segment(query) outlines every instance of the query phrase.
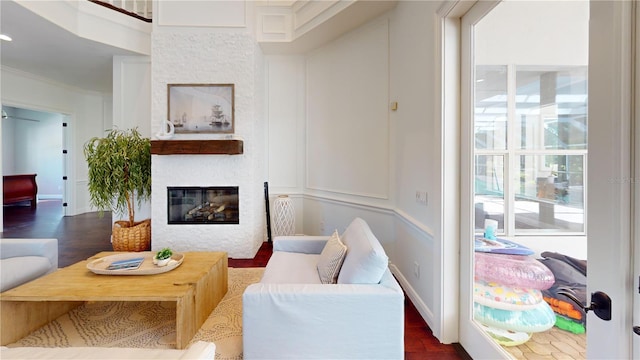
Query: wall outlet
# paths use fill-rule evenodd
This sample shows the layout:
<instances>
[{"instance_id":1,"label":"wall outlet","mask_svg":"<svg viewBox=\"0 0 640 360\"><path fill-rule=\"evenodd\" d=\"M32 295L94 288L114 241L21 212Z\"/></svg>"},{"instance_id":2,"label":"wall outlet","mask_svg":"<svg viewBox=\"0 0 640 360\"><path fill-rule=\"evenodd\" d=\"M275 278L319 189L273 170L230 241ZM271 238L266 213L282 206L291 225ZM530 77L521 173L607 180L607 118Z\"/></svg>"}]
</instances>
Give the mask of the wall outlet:
<instances>
[{"instance_id":1,"label":"wall outlet","mask_svg":"<svg viewBox=\"0 0 640 360\"><path fill-rule=\"evenodd\" d=\"M417 190L416 193L416 203L426 206L428 205L428 193L425 191L421 191Z\"/></svg>"},{"instance_id":2,"label":"wall outlet","mask_svg":"<svg viewBox=\"0 0 640 360\"><path fill-rule=\"evenodd\" d=\"M418 261L414 262L414 276L419 279L420 277L420 266L418 262L416 262Z\"/></svg>"},{"instance_id":3,"label":"wall outlet","mask_svg":"<svg viewBox=\"0 0 640 360\"><path fill-rule=\"evenodd\" d=\"M323 234L324 234L325 226L324 220L323 222L322 220L319 224L320 229L320 233Z\"/></svg>"}]
</instances>

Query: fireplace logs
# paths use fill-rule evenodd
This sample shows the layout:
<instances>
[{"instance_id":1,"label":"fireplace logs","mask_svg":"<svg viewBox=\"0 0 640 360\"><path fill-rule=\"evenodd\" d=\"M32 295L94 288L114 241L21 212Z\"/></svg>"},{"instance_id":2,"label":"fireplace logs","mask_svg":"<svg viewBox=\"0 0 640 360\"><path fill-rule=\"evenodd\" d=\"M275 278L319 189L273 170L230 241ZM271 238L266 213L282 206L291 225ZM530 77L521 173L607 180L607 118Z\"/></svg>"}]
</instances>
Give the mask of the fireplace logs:
<instances>
[{"instance_id":1,"label":"fireplace logs","mask_svg":"<svg viewBox=\"0 0 640 360\"><path fill-rule=\"evenodd\" d=\"M206 220L210 221L223 220L230 220L235 214L237 217L237 208L235 211L231 208L227 209L227 203L219 206L216 204L207 202L192 209L188 211L185 215L185 221L201 221Z\"/></svg>"}]
</instances>

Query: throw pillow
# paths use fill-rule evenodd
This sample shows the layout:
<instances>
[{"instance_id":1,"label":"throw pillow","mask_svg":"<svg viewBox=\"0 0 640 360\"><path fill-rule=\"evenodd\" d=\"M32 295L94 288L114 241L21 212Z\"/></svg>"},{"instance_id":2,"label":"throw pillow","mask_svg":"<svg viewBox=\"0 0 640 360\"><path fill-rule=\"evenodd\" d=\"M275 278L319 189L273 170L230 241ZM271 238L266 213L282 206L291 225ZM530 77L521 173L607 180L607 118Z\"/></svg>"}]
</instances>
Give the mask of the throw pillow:
<instances>
[{"instance_id":1,"label":"throw pillow","mask_svg":"<svg viewBox=\"0 0 640 360\"><path fill-rule=\"evenodd\" d=\"M376 284L380 282L384 274L388 268L388 258L380 243L371 231L367 223L360 218L356 218L352 222L341 236L341 241L348 247L348 251L338 277L338 283L343 284Z\"/></svg>"},{"instance_id":2,"label":"throw pillow","mask_svg":"<svg viewBox=\"0 0 640 360\"><path fill-rule=\"evenodd\" d=\"M317 265L318 272L320 279L323 284L335 284L346 253L347 248L341 241L337 230L335 230L333 234L327 242L320 255Z\"/></svg>"}]
</instances>

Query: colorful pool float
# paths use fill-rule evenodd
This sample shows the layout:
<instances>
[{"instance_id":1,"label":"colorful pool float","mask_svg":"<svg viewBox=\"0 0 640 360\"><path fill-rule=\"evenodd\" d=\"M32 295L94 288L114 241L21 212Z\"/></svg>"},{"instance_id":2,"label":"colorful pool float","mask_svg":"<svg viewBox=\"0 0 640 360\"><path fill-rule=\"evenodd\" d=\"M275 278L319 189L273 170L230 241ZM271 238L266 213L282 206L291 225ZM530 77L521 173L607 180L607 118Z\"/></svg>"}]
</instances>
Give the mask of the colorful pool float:
<instances>
[{"instance_id":1,"label":"colorful pool float","mask_svg":"<svg viewBox=\"0 0 640 360\"><path fill-rule=\"evenodd\" d=\"M532 334L523 332L515 332L507 330L497 328L480 324L483 330L495 341L499 344L503 346L517 346L527 342L531 338Z\"/></svg>"},{"instance_id":2,"label":"colorful pool float","mask_svg":"<svg viewBox=\"0 0 640 360\"><path fill-rule=\"evenodd\" d=\"M474 302L474 319L480 323L485 325L515 332L524 332L528 333L541 332L548 330L553 327L556 321L556 316L547 303L543 301L532 309L519 311L503 310L489 307Z\"/></svg>"},{"instance_id":3,"label":"colorful pool float","mask_svg":"<svg viewBox=\"0 0 640 360\"><path fill-rule=\"evenodd\" d=\"M506 310L526 310L534 308L544 299L540 290L534 289L512 287L508 287L495 282L487 282L483 280L476 280L474 283L474 301L480 304L494 308Z\"/></svg>"},{"instance_id":4,"label":"colorful pool float","mask_svg":"<svg viewBox=\"0 0 640 360\"><path fill-rule=\"evenodd\" d=\"M565 301L550 297L543 296L543 298L550 306L555 313L565 316L579 322L584 322L583 310L575 308L575 304Z\"/></svg>"},{"instance_id":5,"label":"colorful pool float","mask_svg":"<svg viewBox=\"0 0 640 360\"><path fill-rule=\"evenodd\" d=\"M561 315L556 315L556 321L555 326L563 330L571 332L575 334L582 334L586 332L586 328L584 323L574 321L574 320L565 317Z\"/></svg>"},{"instance_id":6,"label":"colorful pool float","mask_svg":"<svg viewBox=\"0 0 640 360\"><path fill-rule=\"evenodd\" d=\"M480 235L475 237L474 248L475 252L481 252L499 254L524 255L533 255L534 251L524 246L514 242L504 239L500 238L492 239L487 239Z\"/></svg>"},{"instance_id":7,"label":"colorful pool float","mask_svg":"<svg viewBox=\"0 0 640 360\"><path fill-rule=\"evenodd\" d=\"M543 290L550 288L554 284L555 280L552 272L540 262L529 256L494 254L474 252L475 264L475 276L476 280L483 280L487 282L495 282L507 287L525 288Z\"/></svg>"}]
</instances>

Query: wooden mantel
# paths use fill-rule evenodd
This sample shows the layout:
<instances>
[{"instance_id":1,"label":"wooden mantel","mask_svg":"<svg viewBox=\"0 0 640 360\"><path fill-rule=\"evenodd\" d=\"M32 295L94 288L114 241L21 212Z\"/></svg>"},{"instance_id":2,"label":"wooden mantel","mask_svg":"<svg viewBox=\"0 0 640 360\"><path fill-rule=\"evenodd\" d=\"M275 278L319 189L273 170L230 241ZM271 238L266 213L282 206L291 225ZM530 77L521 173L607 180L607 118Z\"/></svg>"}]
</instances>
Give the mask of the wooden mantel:
<instances>
[{"instance_id":1,"label":"wooden mantel","mask_svg":"<svg viewBox=\"0 0 640 360\"><path fill-rule=\"evenodd\" d=\"M151 140L151 154L160 155L236 155L243 154L243 140L233 139L227 140Z\"/></svg>"}]
</instances>

